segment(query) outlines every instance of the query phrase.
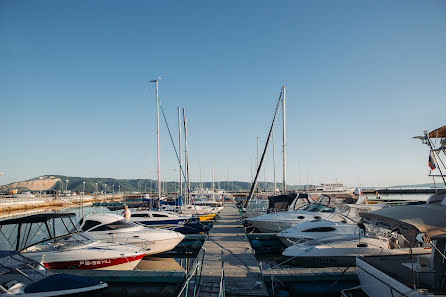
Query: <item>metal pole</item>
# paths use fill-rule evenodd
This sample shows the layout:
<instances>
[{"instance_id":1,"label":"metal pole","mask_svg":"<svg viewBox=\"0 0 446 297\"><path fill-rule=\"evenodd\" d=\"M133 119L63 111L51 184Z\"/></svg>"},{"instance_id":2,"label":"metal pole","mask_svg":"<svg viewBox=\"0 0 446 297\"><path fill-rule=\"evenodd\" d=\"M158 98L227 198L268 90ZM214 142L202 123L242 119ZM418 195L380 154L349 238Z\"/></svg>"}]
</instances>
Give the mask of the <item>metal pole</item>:
<instances>
[{"instance_id":1,"label":"metal pole","mask_svg":"<svg viewBox=\"0 0 446 297\"><path fill-rule=\"evenodd\" d=\"M259 136L257 136L257 150L256 165L256 170L258 170L259 166ZM259 192L259 184L257 184L257 195Z\"/></svg>"},{"instance_id":2,"label":"metal pole","mask_svg":"<svg viewBox=\"0 0 446 297\"><path fill-rule=\"evenodd\" d=\"M275 196L276 193L276 171L275 154L275 146L274 135L274 131L272 131L272 136L271 134L272 139L272 143L273 167L273 175L274 187L273 192Z\"/></svg>"},{"instance_id":3,"label":"metal pole","mask_svg":"<svg viewBox=\"0 0 446 297\"><path fill-rule=\"evenodd\" d=\"M84 214L83 213L83 206L85 191L85 186L86 182L84 180L83 182L83 189L82 194L81 198L82 196L81 202L82 208L81 206L82 214L82 218Z\"/></svg>"},{"instance_id":4,"label":"metal pole","mask_svg":"<svg viewBox=\"0 0 446 297\"><path fill-rule=\"evenodd\" d=\"M160 201L161 196L160 177L160 157L159 138L159 104L158 85L158 80L156 80L156 98L157 108L156 112L157 128L157 165L158 185L158 198Z\"/></svg>"},{"instance_id":5,"label":"metal pole","mask_svg":"<svg viewBox=\"0 0 446 297\"><path fill-rule=\"evenodd\" d=\"M179 196L183 196L182 177L182 156L181 137L181 114L180 107L178 107L178 120L179 138L179 157L180 161L179 168Z\"/></svg>"},{"instance_id":6,"label":"metal pole","mask_svg":"<svg viewBox=\"0 0 446 297\"><path fill-rule=\"evenodd\" d=\"M280 93L279 97L274 114L274 115L268 135L266 140L265 147L262 156L260 160L259 167L257 170L255 177L251 186L250 192L244 205L244 207L247 207L252 196L257 183L259 172L260 174L260 169L263 163L266 153L267 149L271 136L274 125L280 105L282 98L283 92L283 88Z\"/></svg>"},{"instance_id":7,"label":"metal pole","mask_svg":"<svg viewBox=\"0 0 446 297\"><path fill-rule=\"evenodd\" d=\"M149 82L154 82L156 86L156 126L157 130L156 134L157 152L157 169L158 187L158 198L160 201L161 195L161 190L160 171L160 157L159 138L159 103L158 84L159 79L156 79Z\"/></svg>"},{"instance_id":8,"label":"metal pole","mask_svg":"<svg viewBox=\"0 0 446 297\"><path fill-rule=\"evenodd\" d=\"M185 108L183 108L183 122L184 128L185 148L185 159L187 184L187 196L186 194L187 199L186 201L188 205L189 203L190 205L190 182L189 165L188 152L187 133L187 119L185 113Z\"/></svg>"},{"instance_id":9,"label":"metal pole","mask_svg":"<svg viewBox=\"0 0 446 297\"><path fill-rule=\"evenodd\" d=\"M286 107L286 88L287 87L283 86L282 109L282 113L283 135L283 143L282 141L283 149L283 194L286 194Z\"/></svg>"}]
</instances>

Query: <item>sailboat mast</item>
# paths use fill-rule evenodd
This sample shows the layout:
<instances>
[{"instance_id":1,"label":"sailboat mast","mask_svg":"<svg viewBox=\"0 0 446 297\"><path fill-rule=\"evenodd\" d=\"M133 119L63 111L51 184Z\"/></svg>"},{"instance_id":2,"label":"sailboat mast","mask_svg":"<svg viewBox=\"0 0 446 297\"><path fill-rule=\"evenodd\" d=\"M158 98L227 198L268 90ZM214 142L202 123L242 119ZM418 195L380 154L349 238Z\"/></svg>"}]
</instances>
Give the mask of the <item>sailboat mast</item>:
<instances>
[{"instance_id":1,"label":"sailboat mast","mask_svg":"<svg viewBox=\"0 0 446 297\"><path fill-rule=\"evenodd\" d=\"M271 136L274 126L274 125L280 105L282 101L283 91L283 89L282 89L279 96L271 125L266 141L264 150L254 179L252 184L251 187L249 194L245 203L245 208L249 203L249 202L252 197L254 190L256 186L261 167L263 163Z\"/></svg>"},{"instance_id":2,"label":"sailboat mast","mask_svg":"<svg viewBox=\"0 0 446 297\"><path fill-rule=\"evenodd\" d=\"M275 154L275 145L274 136L274 132L273 130L271 135L272 139L272 148L273 166L273 178L274 184L273 195L277 194L276 193L276 171Z\"/></svg>"},{"instance_id":3,"label":"sailboat mast","mask_svg":"<svg viewBox=\"0 0 446 297\"><path fill-rule=\"evenodd\" d=\"M214 167L212 170L212 197L214 200L215 186L215 182Z\"/></svg>"},{"instance_id":4,"label":"sailboat mast","mask_svg":"<svg viewBox=\"0 0 446 297\"><path fill-rule=\"evenodd\" d=\"M259 136L257 136L257 153L256 164L256 168L260 167L259 166ZM259 186L257 183L257 195L259 192Z\"/></svg>"},{"instance_id":5,"label":"sailboat mast","mask_svg":"<svg viewBox=\"0 0 446 297\"><path fill-rule=\"evenodd\" d=\"M185 113L185 108L183 108L183 121L184 127L185 147L185 162L186 168L187 188L187 196L186 194L187 200L187 204L190 204L190 184L189 165L188 152L187 133L187 119Z\"/></svg>"},{"instance_id":6,"label":"sailboat mast","mask_svg":"<svg viewBox=\"0 0 446 297\"><path fill-rule=\"evenodd\" d=\"M161 190L160 171L160 160L159 131L159 102L158 87L158 83L159 79L158 78L155 80L153 80L149 82L154 82L156 86L156 121L157 125L156 126L157 130L156 134L157 138L157 171L158 189L158 198L160 201L161 195Z\"/></svg>"},{"instance_id":7,"label":"sailboat mast","mask_svg":"<svg viewBox=\"0 0 446 297\"><path fill-rule=\"evenodd\" d=\"M286 107L286 88L287 87L283 86L282 109L282 115L283 133L283 137L282 141L283 149L283 194L286 194Z\"/></svg>"},{"instance_id":8,"label":"sailboat mast","mask_svg":"<svg viewBox=\"0 0 446 297\"><path fill-rule=\"evenodd\" d=\"M180 107L178 107L178 118L179 144L179 167L179 196L183 196L182 177L182 156L181 137L181 114Z\"/></svg>"}]
</instances>

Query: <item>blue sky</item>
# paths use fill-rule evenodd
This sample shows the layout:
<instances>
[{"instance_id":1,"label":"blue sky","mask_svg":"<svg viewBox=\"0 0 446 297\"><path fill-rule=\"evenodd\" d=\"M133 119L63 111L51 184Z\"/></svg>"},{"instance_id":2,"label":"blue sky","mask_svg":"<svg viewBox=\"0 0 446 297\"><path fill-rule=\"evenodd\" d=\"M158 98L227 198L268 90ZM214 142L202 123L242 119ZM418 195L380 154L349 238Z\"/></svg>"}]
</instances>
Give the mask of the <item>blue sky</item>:
<instances>
[{"instance_id":1,"label":"blue sky","mask_svg":"<svg viewBox=\"0 0 446 297\"><path fill-rule=\"evenodd\" d=\"M287 171L289 184L339 181L351 186L360 184L382 186L428 182L427 149L411 137L443 125L446 103L446 2L440 1L125 1L0 1L0 105L2 117L0 152L0 185L45 174L61 174L75 176L128 178L156 178L155 115L155 92L152 83L145 98L141 100L149 80L160 75L160 97L173 133L177 135L176 106L185 107L188 118L191 180L210 180L215 167L216 180L251 180L251 163L256 163L256 140L258 135L263 147L281 85L287 86ZM164 123L161 122L161 158L163 175L166 180L177 179L176 161ZM272 163L270 150L260 179L272 180ZM276 128L277 179L280 180L280 126Z\"/></svg>"}]
</instances>

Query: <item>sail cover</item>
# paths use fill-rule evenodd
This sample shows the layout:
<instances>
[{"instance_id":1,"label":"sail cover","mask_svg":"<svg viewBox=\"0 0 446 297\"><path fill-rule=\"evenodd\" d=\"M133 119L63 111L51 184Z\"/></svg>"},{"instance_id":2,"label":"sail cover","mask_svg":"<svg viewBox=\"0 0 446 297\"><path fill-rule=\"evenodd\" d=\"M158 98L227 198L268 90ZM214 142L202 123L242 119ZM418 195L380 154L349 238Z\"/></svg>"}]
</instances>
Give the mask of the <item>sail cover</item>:
<instances>
[{"instance_id":1,"label":"sail cover","mask_svg":"<svg viewBox=\"0 0 446 297\"><path fill-rule=\"evenodd\" d=\"M366 213L360 213L360 216L365 219L365 221L383 226L389 229L398 230L404 235L406 239L413 243L418 232L423 234L426 238L430 238L433 236L446 233L446 207L436 203L434 204L399 206L386 208Z\"/></svg>"}]
</instances>

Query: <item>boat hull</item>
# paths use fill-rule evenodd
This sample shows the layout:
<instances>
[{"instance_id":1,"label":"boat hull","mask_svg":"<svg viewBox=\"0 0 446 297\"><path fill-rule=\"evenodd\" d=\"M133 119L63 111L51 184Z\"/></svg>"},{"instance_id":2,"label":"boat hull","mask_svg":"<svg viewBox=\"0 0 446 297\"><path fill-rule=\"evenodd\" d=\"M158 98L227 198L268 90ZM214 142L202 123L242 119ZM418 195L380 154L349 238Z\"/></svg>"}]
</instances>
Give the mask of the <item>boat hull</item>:
<instances>
[{"instance_id":1,"label":"boat hull","mask_svg":"<svg viewBox=\"0 0 446 297\"><path fill-rule=\"evenodd\" d=\"M96 270L133 270L138 264L145 255L146 254L139 254L141 255L127 257L103 259L94 260L94 259L87 260L73 261L45 262L43 262L44 267L48 269L67 269Z\"/></svg>"}]
</instances>

